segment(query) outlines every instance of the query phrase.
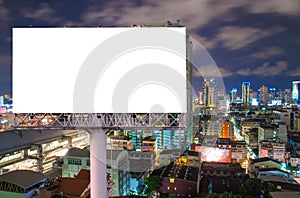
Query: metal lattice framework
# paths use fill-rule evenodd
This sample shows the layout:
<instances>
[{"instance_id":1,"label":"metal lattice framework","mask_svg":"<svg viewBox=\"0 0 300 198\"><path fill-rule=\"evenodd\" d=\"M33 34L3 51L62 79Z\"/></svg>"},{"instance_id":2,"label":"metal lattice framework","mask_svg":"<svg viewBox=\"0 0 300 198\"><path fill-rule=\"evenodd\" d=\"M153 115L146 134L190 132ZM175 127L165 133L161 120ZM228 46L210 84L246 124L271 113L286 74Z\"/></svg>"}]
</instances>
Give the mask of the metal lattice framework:
<instances>
[{"instance_id":1,"label":"metal lattice framework","mask_svg":"<svg viewBox=\"0 0 300 198\"><path fill-rule=\"evenodd\" d=\"M186 123L185 114L179 113L159 113L161 114L153 113L100 113L96 114L80 113L72 114L74 113L27 113L23 114L14 114L13 128L18 129L80 129L93 128L114 129L135 130L139 129L141 130L145 129L150 130L160 130L165 129L184 130L186 127Z\"/></svg>"}]
</instances>

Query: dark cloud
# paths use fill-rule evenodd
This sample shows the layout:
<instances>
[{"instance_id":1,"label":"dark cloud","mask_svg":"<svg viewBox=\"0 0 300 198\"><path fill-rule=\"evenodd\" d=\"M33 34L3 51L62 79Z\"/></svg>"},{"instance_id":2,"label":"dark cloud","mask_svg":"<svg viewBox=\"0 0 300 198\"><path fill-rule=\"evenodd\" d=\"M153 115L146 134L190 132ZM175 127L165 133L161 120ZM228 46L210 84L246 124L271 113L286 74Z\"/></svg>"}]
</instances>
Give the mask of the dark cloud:
<instances>
[{"instance_id":1,"label":"dark cloud","mask_svg":"<svg viewBox=\"0 0 300 198\"><path fill-rule=\"evenodd\" d=\"M190 35L205 47L214 59L217 65L221 65L218 70L226 80L252 78L260 81L281 74L281 78L285 80L298 77L300 73L298 65L300 60L296 53L299 49L299 36L300 18L300 4L299 0L284 1L280 0L255 0L249 1L231 0L227 1L217 0L208 1L190 0L167 0L163 1L151 0L145 1L141 0L129 1L87 1L88 3L74 0L58 1L37 1L23 2L6 0L0 0L0 25L2 29L0 33L0 64L1 70L0 77L3 81L4 76L11 76L11 49L9 45L11 41L11 27L32 25L45 26L61 26L65 24L69 26L127 26L135 24L160 23L169 20L180 19L182 24L186 26ZM4 87L12 83L6 82L0 83L0 93ZM8 82L11 78L4 77Z\"/></svg>"}]
</instances>

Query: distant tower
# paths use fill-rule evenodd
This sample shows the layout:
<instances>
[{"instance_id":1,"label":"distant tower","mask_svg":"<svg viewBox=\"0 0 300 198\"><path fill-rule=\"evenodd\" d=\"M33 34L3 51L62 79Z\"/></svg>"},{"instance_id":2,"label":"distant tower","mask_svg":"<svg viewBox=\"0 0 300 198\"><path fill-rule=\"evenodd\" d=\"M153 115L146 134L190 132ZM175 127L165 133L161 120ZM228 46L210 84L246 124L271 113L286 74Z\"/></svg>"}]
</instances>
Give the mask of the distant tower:
<instances>
[{"instance_id":1,"label":"distant tower","mask_svg":"<svg viewBox=\"0 0 300 198\"><path fill-rule=\"evenodd\" d=\"M230 91L230 103L236 103L237 101L236 102L237 98L237 88L232 88Z\"/></svg>"},{"instance_id":2,"label":"distant tower","mask_svg":"<svg viewBox=\"0 0 300 198\"><path fill-rule=\"evenodd\" d=\"M199 93L199 100L200 104L204 104L203 96L203 92L201 90Z\"/></svg>"},{"instance_id":3,"label":"distant tower","mask_svg":"<svg viewBox=\"0 0 300 198\"><path fill-rule=\"evenodd\" d=\"M215 79L213 79L213 78L209 80L208 93L208 106L213 107L217 105L217 93Z\"/></svg>"},{"instance_id":4,"label":"distant tower","mask_svg":"<svg viewBox=\"0 0 300 198\"><path fill-rule=\"evenodd\" d=\"M297 102L295 103L299 103L299 97L300 99L299 94L299 87L300 81L292 81L292 101Z\"/></svg>"},{"instance_id":5,"label":"distant tower","mask_svg":"<svg viewBox=\"0 0 300 198\"><path fill-rule=\"evenodd\" d=\"M245 104L250 104L250 82L243 82L242 85L242 102Z\"/></svg>"},{"instance_id":6,"label":"distant tower","mask_svg":"<svg viewBox=\"0 0 300 198\"><path fill-rule=\"evenodd\" d=\"M276 93L276 88L269 88L269 94L268 92L269 98L269 100L276 100L274 99L278 100L279 98L278 99L278 94L276 94L277 92Z\"/></svg>"},{"instance_id":7,"label":"distant tower","mask_svg":"<svg viewBox=\"0 0 300 198\"><path fill-rule=\"evenodd\" d=\"M0 96L0 107L4 106L4 97L2 96Z\"/></svg>"},{"instance_id":8,"label":"distant tower","mask_svg":"<svg viewBox=\"0 0 300 198\"><path fill-rule=\"evenodd\" d=\"M208 84L207 79L204 79L203 83L202 84L202 91L203 89L202 93L203 91L202 98L204 99L202 99L204 106L208 106Z\"/></svg>"},{"instance_id":9,"label":"distant tower","mask_svg":"<svg viewBox=\"0 0 300 198\"><path fill-rule=\"evenodd\" d=\"M266 104L268 99L268 87L264 85L260 87L260 104Z\"/></svg>"},{"instance_id":10,"label":"distant tower","mask_svg":"<svg viewBox=\"0 0 300 198\"><path fill-rule=\"evenodd\" d=\"M202 85L203 93L203 98L204 106L209 107L213 107L217 105L217 101L218 97L217 96L217 92L216 88L215 79L212 78L208 80L206 79L205 78Z\"/></svg>"}]
</instances>

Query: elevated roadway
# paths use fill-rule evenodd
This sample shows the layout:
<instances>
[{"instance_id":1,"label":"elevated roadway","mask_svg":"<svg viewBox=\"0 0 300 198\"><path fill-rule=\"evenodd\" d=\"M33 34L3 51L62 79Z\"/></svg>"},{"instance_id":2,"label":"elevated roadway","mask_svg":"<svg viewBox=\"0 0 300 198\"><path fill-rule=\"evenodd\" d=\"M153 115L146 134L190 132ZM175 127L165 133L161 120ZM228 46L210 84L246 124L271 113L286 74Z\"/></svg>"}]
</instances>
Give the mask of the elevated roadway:
<instances>
[{"instance_id":1,"label":"elevated roadway","mask_svg":"<svg viewBox=\"0 0 300 198\"><path fill-rule=\"evenodd\" d=\"M25 149L31 148L32 145L39 143L39 144L61 139L65 136L75 135L81 132L77 130L49 130L45 129L41 130L25 130L19 129L17 130L11 130L5 131L0 133L0 158L4 155L10 153L11 153Z\"/></svg>"}]
</instances>

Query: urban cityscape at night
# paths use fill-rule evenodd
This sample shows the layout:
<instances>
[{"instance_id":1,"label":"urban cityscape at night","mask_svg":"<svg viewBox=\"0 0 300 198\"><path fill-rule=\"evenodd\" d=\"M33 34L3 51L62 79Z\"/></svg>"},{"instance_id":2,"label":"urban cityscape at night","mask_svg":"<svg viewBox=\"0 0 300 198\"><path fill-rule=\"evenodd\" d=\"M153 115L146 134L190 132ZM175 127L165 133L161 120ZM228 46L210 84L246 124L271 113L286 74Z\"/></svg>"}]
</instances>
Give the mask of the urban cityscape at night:
<instances>
[{"instance_id":1,"label":"urban cityscape at night","mask_svg":"<svg viewBox=\"0 0 300 198\"><path fill-rule=\"evenodd\" d=\"M240 198L263 198L300 197L300 59L298 55L300 48L300 3L296 0L285 1L275 0L244 2L232 0L227 2L219 1L176 0L172 1L93 1L85 2L77 1L55 2L34 0L26 2L0 0L0 50L0 197L61 198L147 197ZM182 40L184 44L183 71L184 99L182 111L166 111L162 98L167 97L160 92L148 112L131 112L129 106L148 106L146 92L139 101L131 99L137 89L147 88L145 84L160 85L166 90L171 88L177 99L181 96L176 89L181 82L176 79L161 81L161 72L155 80L138 81L137 85L133 83L137 78L128 71L120 78L115 73L107 82L119 81L123 88L110 86L113 91L129 91L128 98L115 99L119 94L112 94L112 107L126 105L127 112L85 112L76 108L75 99L85 108L92 100L96 104L96 85L90 83L95 93L87 94L72 94L74 112L20 112L18 104L27 105L25 109L36 109L34 105L47 107L63 104L65 99L60 90L67 87L66 82L53 83L62 76L64 70L47 71L51 80L37 81L24 73L20 83L15 68L24 67L17 58L21 57L29 63L35 64L36 52L47 48L32 50L34 44L28 33L23 39L28 39L25 47L16 49L20 42L20 29L30 32L40 29L58 29L74 31L82 28L91 29L104 29L121 27L136 31L161 28L173 31L180 27L186 30ZM96 54L100 61L111 56L110 52L119 47L123 51L109 59L107 69L124 56L141 51L143 46L124 50L121 46L133 41L117 42L101 54ZM155 58L143 53L142 57L134 57L133 61L146 60L146 64L138 62L132 70L140 67L145 76L152 75L146 67L160 68L150 62ZM176 47L181 41L169 38L148 35L144 38L129 37L134 40L153 40L163 43L169 39ZM162 59L170 58L165 53L180 54L171 47L164 49ZM163 79L170 79L175 69L169 66ZM100 76L85 76L84 80L100 82ZM40 53L50 59L54 57L54 50ZM42 66L35 71L25 71L36 76L46 68ZM68 51L58 57L73 57L72 53ZM47 100L37 94L51 92ZM54 44L52 35L41 35ZM153 48L163 49L158 43ZM132 62L126 59L124 67ZM83 41L93 42L91 37ZM20 99L31 102L20 103ZM84 61L88 62L91 52ZM111 97L105 93L101 97ZM123 38L121 33L115 37ZM71 48L81 47L74 44ZM93 95L95 99L86 98ZM31 93L37 93L33 98Z\"/></svg>"}]
</instances>

